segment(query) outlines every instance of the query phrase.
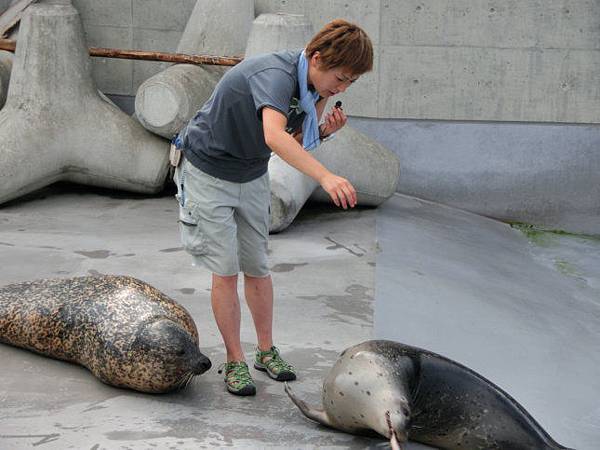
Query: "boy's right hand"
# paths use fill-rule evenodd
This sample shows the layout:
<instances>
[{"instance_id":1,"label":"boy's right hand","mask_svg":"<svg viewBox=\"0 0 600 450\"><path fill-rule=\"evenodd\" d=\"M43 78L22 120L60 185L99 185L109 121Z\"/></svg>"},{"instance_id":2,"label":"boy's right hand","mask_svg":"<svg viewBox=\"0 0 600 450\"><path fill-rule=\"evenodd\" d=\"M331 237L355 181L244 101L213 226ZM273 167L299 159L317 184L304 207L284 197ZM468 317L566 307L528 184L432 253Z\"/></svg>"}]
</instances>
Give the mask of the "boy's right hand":
<instances>
[{"instance_id":1,"label":"boy's right hand","mask_svg":"<svg viewBox=\"0 0 600 450\"><path fill-rule=\"evenodd\" d=\"M356 191L350 182L346 179L329 172L328 174L323 177L320 183L322 187L328 194L331 198L336 206L346 209L349 207L354 207L357 203Z\"/></svg>"}]
</instances>

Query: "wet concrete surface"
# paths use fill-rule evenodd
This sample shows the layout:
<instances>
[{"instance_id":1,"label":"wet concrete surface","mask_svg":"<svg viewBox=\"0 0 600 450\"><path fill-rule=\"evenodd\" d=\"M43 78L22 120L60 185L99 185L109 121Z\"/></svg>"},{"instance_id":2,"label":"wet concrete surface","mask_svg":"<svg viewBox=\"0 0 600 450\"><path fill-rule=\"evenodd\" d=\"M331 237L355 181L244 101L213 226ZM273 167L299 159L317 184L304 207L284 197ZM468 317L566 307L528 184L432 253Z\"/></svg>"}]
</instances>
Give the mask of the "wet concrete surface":
<instances>
[{"instance_id":1,"label":"wet concrete surface","mask_svg":"<svg viewBox=\"0 0 600 450\"><path fill-rule=\"evenodd\" d=\"M295 392L311 404L320 405L321 382L342 349L371 338L389 338L435 351L473 368L516 397L559 443L581 449L592 449L600 436L599 384L599 279L598 242L593 239L555 235L542 239L479 216L403 196L395 196L380 208L341 211L325 205L308 205L287 231L271 236L269 253L275 289L275 340L284 355L299 369L299 380L294 383ZM255 398L240 398L227 394L217 369L225 355L210 306L210 273L192 265L189 256L182 250L177 229L177 205L170 195L146 197L60 184L0 207L0 285L34 279L101 274L126 274L145 280L179 302L191 313L199 328L201 350L213 361L213 369L198 378L184 391L163 395L150 395L119 389L101 383L84 368L0 344L0 448L83 449L314 448L386 448L385 439L354 436L328 429L306 419L287 398L282 385L251 369L259 389ZM256 339L250 316L244 304L242 311L242 340L249 359ZM423 445L408 443L407 450L425 449Z\"/></svg>"},{"instance_id":2,"label":"wet concrete surface","mask_svg":"<svg viewBox=\"0 0 600 450\"><path fill-rule=\"evenodd\" d=\"M0 344L0 449L40 448L45 449L190 449L223 447L246 448L367 448L382 443L383 439L357 437L323 427L306 419L284 394L283 385L252 369L259 391L255 398L240 398L227 394L217 368L225 356L210 305L210 275L205 269L192 266L190 257L181 249L177 225L177 203L169 194L152 198L60 184L0 207L0 285L34 279L103 274L126 274L144 280L178 301L191 313L199 329L201 350L213 361L213 369L197 378L185 391L162 395L150 395L119 389L101 383L84 368ZM276 344L299 371L299 380L294 383L295 391L314 404L319 404L322 380L342 349L372 337L375 246L375 210L361 209L345 212L321 206L306 209L286 232L271 237L270 252L276 299L274 332ZM247 357L251 358L256 338L249 313L243 301L242 338Z\"/></svg>"}]
</instances>

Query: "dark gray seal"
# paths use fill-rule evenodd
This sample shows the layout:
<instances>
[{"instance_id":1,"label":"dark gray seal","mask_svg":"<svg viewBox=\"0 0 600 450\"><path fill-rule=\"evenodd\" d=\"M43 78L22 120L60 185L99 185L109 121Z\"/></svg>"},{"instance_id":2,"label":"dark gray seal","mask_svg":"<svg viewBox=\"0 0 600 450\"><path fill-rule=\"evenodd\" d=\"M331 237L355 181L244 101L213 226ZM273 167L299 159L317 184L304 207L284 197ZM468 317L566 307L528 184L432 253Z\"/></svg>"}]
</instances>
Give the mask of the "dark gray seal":
<instances>
[{"instance_id":1,"label":"dark gray seal","mask_svg":"<svg viewBox=\"0 0 600 450\"><path fill-rule=\"evenodd\" d=\"M432 352L392 341L374 340L351 347L343 352L324 381L322 395L323 409L310 407L296 396L286 384L286 391L292 400L306 416L324 425L352 433L361 434L374 431L390 439L393 446L408 439L442 449L461 450L548 450L567 449L553 440L521 405L499 387L467 367Z\"/></svg>"},{"instance_id":2,"label":"dark gray seal","mask_svg":"<svg viewBox=\"0 0 600 450\"><path fill-rule=\"evenodd\" d=\"M34 281L8 285L0 289L0 341L54 358L69 361L86 367L103 382L114 386L152 393L162 393L183 387L196 375L202 374L212 366L210 360L200 352L198 334L194 321L183 307L147 283L127 276L99 276Z\"/></svg>"}]
</instances>

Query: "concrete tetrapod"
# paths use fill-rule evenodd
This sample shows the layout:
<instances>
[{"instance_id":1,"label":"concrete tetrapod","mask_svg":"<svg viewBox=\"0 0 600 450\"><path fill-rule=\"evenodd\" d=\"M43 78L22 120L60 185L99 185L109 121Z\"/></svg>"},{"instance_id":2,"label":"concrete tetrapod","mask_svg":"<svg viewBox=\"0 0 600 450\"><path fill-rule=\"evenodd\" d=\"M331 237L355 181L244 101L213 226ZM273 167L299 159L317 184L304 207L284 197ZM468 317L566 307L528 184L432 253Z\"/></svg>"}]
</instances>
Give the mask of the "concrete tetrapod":
<instances>
[{"instance_id":1,"label":"concrete tetrapod","mask_svg":"<svg viewBox=\"0 0 600 450\"><path fill-rule=\"evenodd\" d=\"M5 51L0 51L0 109L3 107L6 101L9 87L13 61L14 57L13 53ZM103 100L112 105L116 106L105 94L98 90L98 94Z\"/></svg>"},{"instance_id":2,"label":"concrete tetrapod","mask_svg":"<svg viewBox=\"0 0 600 450\"><path fill-rule=\"evenodd\" d=\"M356 190L359 205L378 206L393 195L397 188L400 174L400 163L398 157L390 150L349 126L345 127L337 133L335 139L321 145L322 150L315 155L320 162L337 175L346 178L352 183ZM331 202L329 195L319 186L312 194L310 199L325 202Z\"/></svg>"},{"instance_id":3,"label":"concrete tetrapod","mask_svg":"<svg viewBox=\"0 0 600 450\"><path fill-rule=\"evenodd\" d=\"M91 76L90 62L79 15L69 1L33 4L22 19L6 106L0 113L0 204L59 180L66 180L80 183L152 194L162 189L168 169L168 143L150 134L117 108L103 100L98 94Z\"/></svg>"},{"instance_id":4,"label":"concrete tetrapod","mask_svg":"<svg viewBox=\"0 0 600 450\"><path fill-rule=\"evenodd\" d=\"M266 13L258 16L253 22L245 52L245 57L287 49L291 50L305 47L310 40L313 34L313 28L311 22L304 15L278 13L274 14Z\"/></svg>"},{"instance_id":5,"label":"concrete tetrapod","mask_svg":"<svg viewBox=\"0 0 600 450\"><path fill-rule=\"evenodd\" d=\"M146 80L138 89L135 99L135 113L138 120L147 130L164 137L170 139L178 132L208 99L224 72L224 68L207 68L190 64L178 64L168 68Z\"/></svg>"},{"instance_id":6,"label":"concrete tetrapod","mask_svg":"<svg viewBox=\"0 0 600 450\"><path fill-rule=\"evenodd\" d=\"M227 68L218 66L199 66L188 64L179 64L170 67L141 84L136 94L135 103L136 117L145 128L154 133L170 139L177 133L208 99ZM231 56L242 54L254 15L254 3L246 0L224 0L217 2L205 0L198 0L193 10L177 48L177 53L222 55Z\"/></svg>"},{"instance_id":7,"label":"concrete tetrapod","mask_svg":"<svg viewBox=\"0 0 600 450\"><path fill-rule=\"evenodd\" d=\"M278 156L273 154L270 160L268 169L269 173L271 188L270 225L270 232L274 233L282 231L290 225L306 201L319 184L311 178L303 174L293 167L284 161ZM315 156L322 150L318 149L313 152Z\"/></svg>"},{"instance_id":8,"label":"concrete tetrapod","mask_svg":"<svg viewBox=\"0 0 600 450\"><path fill-rule=\"evenodd\" d=\"M313 156L334 173L348 179L356 189L358 205L377 206L393 195L396 190L399 178L400 164L397 155L349 126L346 126L336 134L335 139L321 145L313 152ZM278 156L272 156L269 166L271 178L271 217L270 232L280 232L290 225L304 204L309 199L325 202L331 202L329 195L313 180L282 161Z\"/></svg>"}]
</instances>

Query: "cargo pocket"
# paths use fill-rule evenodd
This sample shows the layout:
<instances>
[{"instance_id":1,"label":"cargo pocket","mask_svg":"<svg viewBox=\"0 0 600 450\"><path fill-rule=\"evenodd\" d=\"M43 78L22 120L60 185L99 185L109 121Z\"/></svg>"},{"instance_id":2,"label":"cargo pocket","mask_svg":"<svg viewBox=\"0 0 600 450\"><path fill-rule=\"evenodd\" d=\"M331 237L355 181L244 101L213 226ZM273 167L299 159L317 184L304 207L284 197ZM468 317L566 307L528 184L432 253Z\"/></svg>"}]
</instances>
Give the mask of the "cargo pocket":
<instances>
[{"instance_id":1,"label":"cargo pocket","mask_svg":"<svg viewBox=\"0 0 600 450\"><path fill-rule=\"evenodd\" d=\"M200 221L198 210L198 205L188 199L187 198L184 206L180 206L179 215L179 224L182 244L185 250L192 255L197 256L206 254L207 248L207 243L206 236L202 229L202 225Z\"/></svg>"}]
</instances>

